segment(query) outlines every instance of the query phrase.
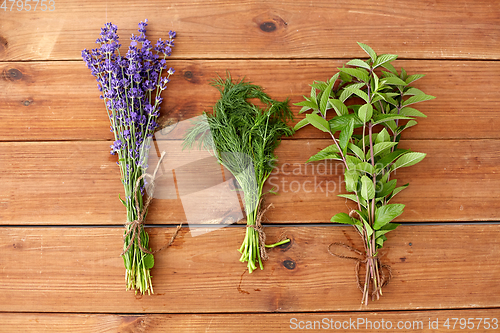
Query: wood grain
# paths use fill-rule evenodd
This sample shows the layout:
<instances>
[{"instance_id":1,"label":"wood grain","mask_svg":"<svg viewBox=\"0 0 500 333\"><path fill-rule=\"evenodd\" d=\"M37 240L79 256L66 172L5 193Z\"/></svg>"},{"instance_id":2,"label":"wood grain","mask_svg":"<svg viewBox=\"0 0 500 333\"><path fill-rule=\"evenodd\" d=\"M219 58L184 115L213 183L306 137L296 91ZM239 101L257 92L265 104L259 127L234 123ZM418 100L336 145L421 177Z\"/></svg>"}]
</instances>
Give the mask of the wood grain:
<instances>
[{"instance_id":1,"label":"wood grain","mask_svg":"<svg viewBox=\"0 0 500 333\"><path fill-rule=\"evenodd\" d=\"M411 311L377 312L310 313L268 314L162 314L138 315L86 314L7 313L0 314L1 325L0 332L6 332L20 331L28 333L61 332L89 333L120 332L124 333L141 332L157 333L170 332L182 333L195 332L208 332L229 333L250 328L259 332L288 332L302 328L313 327L306 331L334 330L336 325L340 329L344 328L350 332L366 332L375 327L393 328L406 327L403 332L463 332L474 326L474 332L489 332L493 330L492 322L500 317L500 309L473 309L469 310ZM469 317L471 321L468 328L466 323ZM450 327L444 326L448 318ZM460 322L460 318L465 318L465 324ZM457 323L451 318L459 318ZM483 322L488 317L487 324Z\"/></svg>"},{"instance_id":2,"label":"wood grain","mask_svg":"<svg viewBox=\"0 0 500 333\"><path fill-rule=\"evenodd\" d=\"M265 269L251 274L245 273L245 264L239 262L238 249L244 235L245 227L199 230L195 238L185 227L171 247L155 255L155 266L152 271L155 294L151 296L135 297L133 292L125 292L123 262L119 255L122 244L122 228L0 228L0 245L3 259L0 263L0 312L79 312L102 313L218 313L222 312L243 313L269 312L354 311L449 309L500 307L500 286L498 282L498 268L500 264L500 247L497 240L500 225L448 225L443 226L402 226L391 234L382 253L383 262L392 265L393 279L385 289L383 297L366 308L360 307L360 293L356 286L354 275L354 262L333 257L327 251L328 244L338 241L357 247L361 246L359 237L351 227L291 227L266 229L270 242L284 232L293 242L270 252L270 260L265 263ZM151 246L156 249L169 240L174 228L150 228Z\"/></svg>"},{"instance_id":3,"label":"wood grain","mask_svg":"<svg viewBox=\"0 0 500 333\"><path fill-rule=\"evenodd\" d=\"M112 22L118 25L122 43L128 46L127 40L131 33L137 33L137 22L147 17L150 22L148 33L151 39L164 38L170 29L177 30L178 34L174 56L182 59L211 58L346 58L363 56L362 50L356 45L356 41L365 42L381 53L396 53L405 58L438 59L499 59L500 7L499 2L486 0L474 1L384 1L374 3L370 1L284 1L210 2L190 0L165 3L159 0L133 3L117 1L95 1L57 0L53 11L18 11L14 5L13 11L0 11L2 26L0 32L0 60L58 60L79 59L82 48L91 48L105 22Z\"/></svg>"},{"instance_id":4,"label":"wood grain","mask_svg":"<svg viewBox=\"0 0 500 333\"><path fill-rule=\"evenodd\" d=\"M0 94L3 104L0 110L0 141L61 140L111 140L112 136L103 102L98 97L97 84L83 62L54 62L0 63ZM500 138L500 118L496 116L500 102L500 82L491 78L500 76L500 62L443 61L395 61L397 68L403 67L410 73L424 73L427 77L415 82L415 86L436 97L434 100L416 106L429 117L425 119L419 119L419 125L405 132L404 139L453 139L476 138ZM232 60L194 61L170 61L170 63L177 71L165 93L162 114L173 121L182 121L211 110L218 97L217 90L209 86L210 80L229 69L235 79L246 78L256 84L262 85L273 98L283 100L289 97L292 104L303 100L301 96L310 94L309 84L316 80L328 80L345 61L337 60L310 60L236 61ZM322 137L322 133L316 130L305 128L296 133L295 138L305 138ZM301 107L292 106L296 116ZM297 121L305 116L299 115Z\"/></svg>"},{"instance_id":5,"label":"wood grain","mask_svg":"<svg viewBox=\"0 0 500 333\"><path fill-rule=\"evenodd\" d=\"M500 83L500 2L487 0L357 1L254 0L250 1L108 1L46 0L47 9L18 10L16 0L12 11L0 9L0 253L0 332L289 332L292 317L304 321L364 319L424 324L405 332L492 332L498 327L445 328L446 318L500 318L500 304L498 223L472 223L500 221L500 176L498 172ZM429 116L404 134L401 146L428 154L423 163L397 172L398 184L412 184L394 200L407 205L398 221L404 224L391 234L381 254L383 262L391 265L394 276L382 299L362 308L354 276L354 262L332 257L326 247L336 240L361 249L360 239L352 228L327 224L331 216L352 206L335 195L343 191L342 168L336 162L304 164L309 157L330 143L320 131L307 127L283 142L277 151L279 162L265 189L276 186L280 194L266 199L276 207L267 213L268 221L282 226L266 228L269 243L285 233L292 242L272 250L263 270L248 275L237 251L243 239L245 226L224 224L244 223L240 195L231 176L205 154L182 152L179 145L185 121L211 109L219 94L209 85L210 79L229 70L235 79L245 78L264 87L273 98L297 103L310 92L310 82L330 78L348 59L368 57L355 42L365 42L379 53L399 54L396 67L427 75L414 85L437 98L416 107ZM116 197L123 191L115 158L108 154L112 133L95 82L81 59L81 49L92 48L102 26L110 21L118 25L123 49L128 47L130 35L142 19L149 18L148 37L153 41L175 29L179 35L169 65L177 70L165 94L162 114L166 122L177 124L167 141L159 135L153 151L168 150L167 163L161 166L153 203L147 217L153 250L167 243L179 222L186 223L172 246L156 255L152 273L155 295L140 297L124 290L124 266L120 257L125 210ZM297 121L305 117L293 106ZM378 328L363 327L355 331L374 331ZM438 329L428 325L439 318ZM154 166L157 158L153 155L148 163ZM442 222L434 226L417 222Z\"/></svg>"},{"instance_id":6,"label":"wood grain","mask_svg":"<svg viewBox=\"0 0 500 333\"><path fill-rule=\"evenodd\" d=\"M118 194L123 192L115 157L108 154L109 145L105 142L40 142L36 143L0 143L0 161L2 188L0 192L0 224L58 224L124 224L125 211L118 199ZM444 141L406 140L402 147L429 154L424 161L415 166L397 171L398 184L411 183L410 187L397 196L393 201L406 204L405 212L397 221L404 222L491 221L500 220L500 176L497 171L497 162L500 151L497 140L448 140ZM329 140L289 140L282 142L277 151L279 163L268 181L265 190L276 187L280 195L267 195L267 201L276 207L267 213L270 223L327 223L335 213L348 210L351 204L336 196L344 190L342 166L336 163L305 163L309 157L330 144ZM165 164L165 173L161 172L155 197L146 221L153 224L202 223L232 223L242 215L240 201L228 174L224 175L212 159L211 166L206 159L195 161L188 153L180 151L178 140L160 144L167 150L167 160L175 165L176 185L170 170L173 164ZM153 157L149 164L156 165ZM228 205L230 199L234 204Z\"/></svg>"}]
</instances>

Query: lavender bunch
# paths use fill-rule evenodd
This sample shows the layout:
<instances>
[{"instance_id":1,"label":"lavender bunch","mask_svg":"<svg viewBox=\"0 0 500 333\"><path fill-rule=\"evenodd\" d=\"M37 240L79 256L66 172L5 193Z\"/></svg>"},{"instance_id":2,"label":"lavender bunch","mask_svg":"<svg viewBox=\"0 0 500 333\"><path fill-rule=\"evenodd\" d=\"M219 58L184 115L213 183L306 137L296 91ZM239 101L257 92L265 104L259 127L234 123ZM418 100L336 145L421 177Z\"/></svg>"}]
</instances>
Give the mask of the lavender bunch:
<instances>
[{"instance_id":1,"label":"lavender bunch","mask_svg":"<svg viewBox=\"0 0 500 333\"><path fill-rule=\"evenodd\" d=\"M170 30L168 40L159 39L154 46L146 37L147 19L139 24L138 35L132 35L130 45L124 57L120 53L120 45L116 25L107 22L101 30L100 37L95 41L100 47L90 50L84 49L81 55L98 83L98 88L104 101L111 125L111 131L114 135L114 142L111 146L111 155L118 155L118 162L125 191L125 200L119 198L127 210L127 221L124 242L124 250L122 254L126 270L127 290L134 289L136 293L153 293L150 271L154 264L154 258L149 245L149 237L143 226L143 220L147 212L143 199L145 181L142 176L147 168L147 158L151 139L155 130L158 125L156 121L160 113L161 94L167 87L170 77L174 72L173 68L167 68L166 58L171 55L176 33ZM162 71L166 69L166 76L162 76Z\"/></svg>"}]
</instances>

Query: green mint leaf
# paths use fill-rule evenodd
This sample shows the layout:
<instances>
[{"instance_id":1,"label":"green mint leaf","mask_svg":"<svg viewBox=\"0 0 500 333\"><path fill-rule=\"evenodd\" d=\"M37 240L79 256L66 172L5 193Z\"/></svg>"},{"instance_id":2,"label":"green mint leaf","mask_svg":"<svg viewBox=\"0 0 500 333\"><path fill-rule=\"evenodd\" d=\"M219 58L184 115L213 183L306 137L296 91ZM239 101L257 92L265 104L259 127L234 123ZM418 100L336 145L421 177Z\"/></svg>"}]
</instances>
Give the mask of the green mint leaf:
<instances>
[{"instance_id":1,"label":"green mint leaf","mask_svg":"<svg viewBox=\"0 0 500 333\"><path fill-rule=\"evenodd\" d=\"M315 102L308 99L297 103L294 103L295 106L306 106L310 108L317 109L318 109L318 105ZM305 95L304 98L306 98Z\"/></svg>"},{"instance_id":2,"label":"green mint leaf","mask_svg":"<svg viewBox=\"0 0 500 333\"><path fill-rule=\"evenodd\" d=\"M311 86L311 94L310 92L311 99L316 100L317 96L316 91L317 89Z\"/></svg>"},{"instance_id":3,"label":"green mint leaf","mask_svg":"<svg viewBox=\"0 0 500 333\"><path fill-rule=\"evenodd\" d=\"M349 113L348 109L345 104L341 101L337 99L330 99L329 101L331 106L333 107L336 112L338 116L346 115Z\"/></svg>"},{"instance_id":4,"label":"green mint leaf","mask_svg":"<svg viewBox=\"0 0 500 333\"><path fill-rule=\"evenodd\" d=\"M395 68L390 62L385 62L387 63L381 64L381 68L382 67L390 71L391 73L392 74L397 76L398 74L397 70Z\"/></svg>"},{"instance_id":5,"label":"green mint leaf","mask_svg":"<svg viewBox=\"0 0 500 333\"><path fill-rule=\"evenodd\" d=\"M336 196L344 198L351 200L355 202L357 202L358 198L356 195L352 194L340 194Z\"/></svg>"},{"instance_id":6,"label":"green mint leaf","mask_svg":"<svg viewBox=\"0 0 500 333\"><path fill-rule=\"evenodd\" d=\"M369 174L373 174L375 172L375 168L370 163L366 162L361 162L356 165L356 170L358 171L362 171Z\"/></svg>"},{"instance_id":7,"label":"green mint leaf","mask_svg":"<svg viewBox=\"0 0 500 333\"><path fill-rule=\"evenodd\" d=\"M347 66L348 65L365 68L365 69L369 70L371 69L370 65L365 62L365 61L358 59L354 59L347 62Z\"/></svg>"},{"instance_id":8,"label":"green mint leaf","mask_svg":"<svg viewBox=\"0 0 500 333\"><path fill-rule=\"evenodd\" d=\"M332 82L332 87L333 87L335 83L338 79L340 74L340 72L338 72L329 79L329 82Z\"/></svg>"},{"instance_id":9,"label":"green mint leaf","mask_svg":"<svg viewBox=\"0 0 500 333\"><path fill-rule=\"evenodd\" d=\"M345 114L347 115L339 116L335 117L330 120L329 121L331 132L334 133L341 130L346 127L351 120L354 122L354 128L361 127L363 124L359 118L354 114Z\"/></svg>"},{"instance_id":10,"label":"green mint leaf","mask_svg":"<svg viewBox=\"0 0 500 333\"><path fill-rule=\"evenodd\" d=\"M409 183L405 184L405 185L395 188L392 194L389 199L390 200L396 195L400 192L405 189L409 186Z\"/></svg>"},{"instance_id":11,"label":"green mint leaf","mask_svg":"<svg viewBox=\"0 0 500 333\"><path fill-rule=\"evenodd\" d=\"M316 154L310 157L307 163L317 161L328 159L342 160L341 156L338 154L339 150L335 144L333 144L325 148Z\"/></svg>"},{"instance_id":12,"label":"green mint leaf","mask_svg":"<svg viewBox=\"0 0 500 333\"><path fill-rule=\"evenodd\" d=\"M407 73L405 69L403 68L402 67L400 77L402 80L406 80L407 78Z\"/></svg>"},{"instance_id":13,"label":"green mint leaf","mask_svg":"<svg viewBox=\"0 0 500 333\"><path fill-rule=\"evenodd\" d=\"M372 90L375 94L379 89L379 85L380 81L378 76L377 76L375 72L372 72L372 74L373 80L371 81L372 85Z\"/></svg>"},{"instance_id":14,"label":"green mint leaf","mask_svg":"<svg viewBox=\"0 0 500 333\"><path fill-rule=\"evenodd\" d=\"M398 142L380 142L382 143L378 143L373 146L373 153L374 157L377 156L388 149L398 144Z\"/></svg>"},{"instance_id":15,"label":"green mint leaf","mask_svg":"<svg viewBox=\"0 0 500 333\"><path fill-rule=\"evenodd\" d=\"M427 116L421 112L413 108L409 107L405 107L400 110L399 114L403 116L418 117L422 117L426 118Z\"/></svg>"},{"instance_id":16,"label":"green mint leaf","mask_svg":"<svg viewBox=\"0 0 500 333\"><path fill-rule=\"evenodd\" d=\"M352 192L356 191L358 182L359 176L358 172L355 170L346 170L344 174L345 184L346 189L348 192Z\"/></svg>"},{"instance_id":17,"label":"green mint leaf","mask_svg":"<svg viewBox=\"0 0 500 333\"><path fill-rule=\"evenodd\" d=\"M399 106L399 103L395 100L392 98L391 94L387 93L380 93L385 99L385 101L394 106Z\"/></svg>"},{"instance_id":18,"label":"green mint leaf","mask_svg":"<svg viewBox=\"0 0 500 333\"><path fill-rule=\"evenodd\" d=\"M377 165L381 170L383 169L395 160L400 156L408 152L408 150L406 150L398 149L391 153L390 153L378 160Z\"/></svg>"},{"instance_id":19,"label":"green mint leaf","mask_svg":"<svg viewBox=\"0 0 500 333\"><path fill-rule=\"evenodd\" d=\"M365 221L363 220L364 225L366 230L367 236L369 239L373 234L373 230L371 226Z\"/></svg>"},{"instance_id":20,"label":"green mint leaf","mask_svg":"<svg viewBox=\"0 0 500 333\"><path fill-rule=\"evenodd\" d=\"M381 54L383 55L379 55L373 65L373 68L376 68L387 63L389 63L393 61L398 57L397 55L389 54Z\"/></svg>"},{"instance_id":21,"label":"green mint leaf","mask_svg":"<svg viewBox=\"0 0 500 333\"><path fill-rule=\"evenodd\" d=\"M326 120L322 117L316 114L307 114L306 117L310 124L324 132L330 133L330 126L327 120Z\"/></svg>"},{"instance_id":22,"label":"green mint leaf","mask_svg":"<svg viewBox=\"0 0 500 333\"><path fill-rule=\"evenodd\" d=\"M388 142L390 141L390 136L386 129L387 128L383 128L378 134L375 140L375 143Z\"/></svg>"},{"instance_id":23,"label":"green mint leaf","mask_svg":"<svg viewBox=\"0 0 500 333\"><path fill-rule=\"evenodd\" d=\"M409 98L401 104L404 106L408 106L417 103L430 100L435 99L435 97L430 95L423 94L419 95L416 95Z\"/></svg>"},{"instance_id":24,"label":"green mint leaf","mask_svg":"<svg viewBox=\"0 0 500 333\"><path fill-rule=\"evenodd\" d=\"M330 95L333 85L336 82L332 80L331 80L325 90L324 90L320 100L320 110L323 116L325 117L326 115L327 108Z\"/></svg>"},{"instance_id":25,"label":"green mint leaf","mask_svg":"<svg viewBox=\"0 0 500 333\"><path fill-rule=\"evenodd\" d=\"M402 214L405 206L404 204L387 204L376 209L375 214L375 220L372 227L376 230L380 229L400 215Z\"/></svg>"},{"instance_id":26,"label":"green mint leaf","mask_svg":"<svg viewBox=\"0 0 500 333\"><path fill-rule=\"evenodd\" d=\"M381 82L386 85L394 85L405 86L407 85L406 82L397 77L388 77L383 79L382 78Z\"/></svg>"},{"instance_id":27,"label":"green mint leaf","mask_svg":"<svg viewBox=\"0 0 500 333\"><path fill-rule=\"evenodd\" d=\"M379 124L393 120L403 120L407 119L409 120L413 119L413 118L405 116L389 114L382 114L375 117L374 116L374 121L373 125L375 125Z\"/></svg>"},{"instance_id":28,"label":"green mint leaf","mask_svg":"<svg viewBox=\"0 0 500 333\"><path fill-rule=\"evenodd\" d=\"M365 44L358 42L357 43L370 57L373 63L374 62L377 60L377 56L374 50L369 46Z\"/></svg>"},{"instance_id":29,"label":"green mint leaf","mask_svg":"<svg viewBox=\"0 0 500 333\"><path fill-rule=\"evenodd\" d=\"M361 159L364 159L363 153L362 149L357 146L351 142L349 142L348 145L348 149L349 149L356 155Z\"/></svg>"},{"instance_id":30,"label":"green mint leaf","mask_svg":"<svg viewBox=\"0 0 500 333\"><path fill-rule=\"evenodd\" d=\"M373 182L370 178L365 175L364 174L361 178L361 186L362 184L361 191L361 195L365 200L369 200L374 198L375 194L375 189L373 183Z\"/></svg>"},{"instance_id":31,"label":"green mint leaf","mask_svg":"<svg viewBox=\"0 0 500 333\"><path fill-rule=\"evenodd\" d=\"M346 90L345 87L341 94L339 98L340 102L344 102L353 94L352 89L358 89L364 86L366 84L362 83L357 83L347 86L351 89L351 90Z\"/></svg>"},{"instance_id":32,"label":"green mint leaf","mask_svg":"<svg viewBox=\"0 0 500 333\"><path fill-rule=\"evenodd\" d=\"M398 131L398 133L401 133L402 131L415 125L417 125L417 122L415 120L411 120L407 122L406 125L402 126Z\"/></svg>"},{"instance_id":33,"label":"green mint leaf","mask_svg":"<svg viewBox=\"0 0 500 333\"><path fill-rule=\"evenodd\" d=\"M357 88L353 87L353 85L347 87L346 88L345 86L344 91L348 91L356 95L361 98L367 103L369 103L369 99L367 93ZM341 98L340 98L341 100L343 99ZM342 95L341 96L342 98Z\"/></svg>"},{"instance_id":34,"label":"green mint leaf","mask_svg":"<svg viewBox=\"0 0 500 333\"><path fill-rule=\"evenodd\" d=\"M377 193L376 192L376 197L383 198L390 194L395 189L397 181L398 180L394 179L384 184L383 185L382 189Z\"/></svg>"},{"instance_id":35,"label":"green mint leaf","mask_svg":"<svg viewBox=\"0 0 500 333\"><path fill-rule=\"evenodd\" d=\"M409 84L425 76L424 74L413 74L415 75L408 76L405 81L408 85Z\"/></svg>"},{"instance_id":36,"label":"green mint leaf","mask_svg":"<svg viewBox=\"0 0 500 333\"><path fill-rule=\"evenodd\" d=\"M301 120L294 126L294 130L296 131L309 124L309 122L307 118L305 118Z\"/></svg>"},{"instance_id":37,"label":"green mint leaf","mask_svg":"<svg viewBox=\"0 0 500 333\"><path fill-rule=\"evenodd\" d=\"M368 122L371 118L373 114L373 108L371 104L368 103L361 106L358 111L358 116L364 123Z\"/></svg>"},{"instance_id":38,"label":"green mint leaf","mask_svg":"<svg viewBox=\"0 0 500 333\"><path fill-rule=\"evenodd\" d=\"M348 214L344 213L338 213L331 218L331 222L336 223L346 224L355 225L361 225L361 223L359 220L351 218Z\"/></svg>"},{"instance_id":39,"label":"green mint leaf","mask_svg":"<svg viewBox=\"0 0 500 333\"><path fill-rule=\"evenodd\" d=\"M338 68L339 71L343 72L355 77L361 81L368 83L370 80L368 73L366 70L359 68Z\"/></svg>"},{"instance_id":40,"label":"green mint leaf","mask_svg":"<svg viewBox=\"0 0 500 333\"><path fill-rule=\"evenodd\" d=\"M424 159L426 155L425 153L413 152L408 152L397 159L394 163L391 168L391 172L399 168L404 167L408 167L416 164Z\"/></svg>"},{"instance_id":41,"label":"green mint leaf","mask_svg":"<svg viewBox=\"0 0 500 333\"><path fill-rule=\"evenodd\" d=\"M310 86L317 89L321 91L325 90L327 86L327 83L322 81L314 81Z\"/></svg>"},{"instance_id":42,"label":"green mint leaf","mask_svg":"<svg viewBox=\"0 0 500 333\"><path fill-rule=\"evenodd\" d=\"M339 137L339 144L342 150L345 152L348 143L352 136L354 129L354 120L350 119L346 126L341 131Z\"/></svg>"},{"instance_id":43,"label":"green mint leaf","mask_svg":"<svg viewBox=\"0 0 500 333\"><path fill-rule=\"evenodd\" d=\"M356 170L356 165L360 163L362 163L362 161L358 158L354 156L348 155L346 155L345 158L348 169Z\"/></svg>"},{"instance_id":44,"label":"green mint leaf","mask_svg":"<svg viewBox=\"0 0 500 333\"><path fill-rule=\"evenodd\" d=\"M394 223L388 223L385 225L379 230L375 232L375 238L380 238L387 233L396 229L400 224Z\"/></svg>"},{"instance_id":45,"label":"green mint leaf","mask_svg":"<svg viewBox=\"0 0 500 333\"><path fill-rule=\"evenodd\" d=\"M411 88L406 89L403 95L404 96L422 95L425 94L424 92L419 89L413 87L409 87Z\"/></svg>"},{"instance_id":46,"label":"green mint leaf","mask_svg":"<svg viewBox=\"0 0 500 333\"><path fill-rule=\"evenodd\" d=\"M299 112L299 114L300 114L307 111L311 109L310 107L304 106L303 106Z\"/></svg>"},{"instance_id":47,"label":"green mint leaf","mask_svg":"<svg viewBox=\"0 0 500 333\"><path fill-rule=\"evenodd\" d=\"M377 248L379 248L379 249L383 247L383 244L384 242L387 238L383 235L380 237L376 238L376 240L375 240Z\"/></svg>"}]
</instances>

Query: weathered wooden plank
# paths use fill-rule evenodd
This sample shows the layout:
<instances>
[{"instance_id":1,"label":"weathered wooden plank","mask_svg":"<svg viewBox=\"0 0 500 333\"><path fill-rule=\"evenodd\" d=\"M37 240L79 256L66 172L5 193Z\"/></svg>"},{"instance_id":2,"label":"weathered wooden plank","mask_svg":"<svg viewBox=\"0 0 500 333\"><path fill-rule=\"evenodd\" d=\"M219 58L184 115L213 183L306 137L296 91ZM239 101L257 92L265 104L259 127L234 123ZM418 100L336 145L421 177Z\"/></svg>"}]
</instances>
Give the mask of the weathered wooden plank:
<instances>
[{"instance_id":1,"label":"weathered wooden plank","mask_svg":"<svg viewBox=\"0 0 500 333\"><path fill-rule=\"evenodd\" d=\"M263 313L253 314L162 314L140 315L86 314L7 313L0 314L1 321L0 332L22 331L28 333L61 332L90 333L113 332L174 332L179 333L186 332L207 332L230 333L241 330L246 330L250 327L254 330L260 332L288 332L292 330L318 331L325 330L347 330L351 332L365 332L376 329L387 330L391 329L407 332L462 332L466 331L483 332L492 332L498 327L499 309L472 309L470 310L411 311L377 312L310 313L268 314Z\"/></svg>"},{"instance_id":2,"label":"weathered wooden plank","mask_svg":"<svg viewBox=\"0 0 500 333\"><path fill-rule=\"evenodd\" d=\"M151 38L165 37L170 28L179 32L175 54L179 58L323 58L361 56L362 52L354 42L359 41L368 43L381 53L395 53L407 58L468 59L499 59L499 27L500 7L498 2L485 0L471 2L467 0L431 2L397 1L384 1L375 3L368 1L287 1L211 2L188 0L165 3L157 0L144 3L130 3L119 1L90 1L63 0L51 1L48 10L42 11L41 5L36 9L18 11L15 5L12 10L0 10L2 25L0 32L0 60L44 60L77 59L83 47L91 48L104 23L110 21L118 25L121 39L125 44L130 33L135 33L138 21L147 17L150 21L149 32Z\"/></svg>"},{"instance_id":3,"label":"weathered wooden plank","mask_svg":"<svg viewBox=\"0 0 500 333\"><path fill-rule=\"evenodd\" d=\"M81 140L112 139L108 119L95 82L89 71L82 62L31 62L21 63L0 63L0 94L3 103L0 109L0 140L28 141L33 140ZM426 61L397 61L395 65L406 68L409 73L424 73L426 77L416 82L415 86L438 98L416 106L429 117L420 121L420 126L409 129L405 134L405 138L414 139L445 138L500 138L498 110L500 103L500 83L492 78L500 76L500 62ZM199 115L205 110L210 111L218 96L217 90L209 86L209 81L218 74L222 75L229 69L235 78L245 78L264 87L273 98L282 100L290 96L291 103L301 102L302 96L310 93L309 84L316 80L325 80L331 77L345 61L335 60L305 60L247 61L215 60L211 61L171 61L170 64L178 70L164 94L163 115L174 120L183 120ZM293 138L307 138L322 136L318 131L303 128ZM297 114L301 107L292 106L292 110ZM302 114L296 120L302 119Z\"/></svg>"},{"instance_id":4,"label":"weathered wooden plank","mask_svg":"<svg viewBox=\"0 0 500 333\"><path fill-rule=\"evenodd\" d=\"M120 224L124 222L125 211L118 199L118 194L123 192L115 157L108 154L108 142L41 142L37 143L0 143L0 161L2 190L0 194L0 224ZM404 214L397 221L404 222L461 221L499 221L500 176L497 171L499 151L498 140L455 140L437 141L405 140L401 146L429 154L427 158L417 165L397 172L398 184L412 183L393 201L407 204ZM167 149L168 166L158 181L156 196L149 211L147 223L232 223L242 215L237 192L231 190L232 184L224 184L224 180L229 181L231 175L224 175L213 160L204 159L197 161L181 150L177 140L166 144L161 142L161 149ZM280 195L267 195L267 201L276 207L268 212L270 223L327 223L333 214L348 210L346 200L335 196L343 191L343 169L339 163L304 164L309 157L331 143L327 140L286 140L277 149L279 164L269 179L265 191L275 186ZM175 168L176 185L173 178L170 168ZM150 164L156 163L152 157Z\"/></svg>"},{"instance_id":5,"label":"weathered wooden plank","mask_svg":"<svg viewBox=\"0 0 500 333\"><path fill-rule=\"evenodd\" d=\"M301 227L267 228L269 242L284 232L293 242L272 251L263 271L256 271L250 275L245 272L246 265L239 262L238 249L244 235L245 227L220 229L195 236L184 228L170 249L156 254L152 274L156 293L152 296L135 297L133 292L124 291L123 262L119 255L122 245L121 228L0 228L0 239L2 258L0 265L0 312L75 312L106 313L209 313L288 312L382 310L408 310L500 307L500 286L498 282L498 268L500 264L500 249L497 239L500 225L448 225L443 226L402 226L390 235L382 254L383 262L392 265L393 279L384 290L384 297L365 308L360 307L360 293L356 286L354 274L354 262L333 257L326 251L331 242L339 241L356 247L360 246L359 238L351 227ZM153 248L157 248L168 240L174 229L149 228Z\"/></svg>"}]
</instances>

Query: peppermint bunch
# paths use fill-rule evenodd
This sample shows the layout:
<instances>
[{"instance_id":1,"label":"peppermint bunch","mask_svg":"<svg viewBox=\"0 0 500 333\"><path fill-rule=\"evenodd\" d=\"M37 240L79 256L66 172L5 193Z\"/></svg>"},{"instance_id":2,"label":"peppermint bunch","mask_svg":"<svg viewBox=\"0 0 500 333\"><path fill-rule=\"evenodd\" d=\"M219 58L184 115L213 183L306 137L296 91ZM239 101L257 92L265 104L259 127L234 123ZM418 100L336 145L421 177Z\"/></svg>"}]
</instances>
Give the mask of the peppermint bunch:
<instances>
[{"instance_id":1,"label":"peppermint bunch","mask_svg":"<svg viewBox=\"0 0 500 333\"><path fill-rule=\"evenodd\" d=\"M415 117L426 117L423 113L414 108L415 104L436 98L410 85L425 75L419 74L408 75L403 68L399 73L391 63L396 59L398 55L386 54L378 55L368 45L357 43L370 56L368 60L354 59L346 63L349 67L343 67L326 82L316 81L311 85L311 96L295 105L302 106L301 112L312 111L295 126L295 131L309 124L329 135L333 143L310 158L308 162L330 159L341 161L345 168L345 187L349 194L342 194L338 196L354 201L358 208L348 213L338 213L331 218L332 222L353 225L363 241L364 251L357 250L343 243L332 243L328 249L331 254L337 257L356 261L356 278L359 288L363 294L361 303L367 305L370 297L373 300L382 296L382 288L390 281L391 271L389 265L380 263L379 251L387 240L386 234L395 229L399 224L391 222L403 212L405 204L393 203L392 199L409 185L397 186L397 180L394 176L397 169L414 165L423 160L426 154L399 148L399 142L403 131L417 124ZM339 254L331 250L334 246L348 249L363 257L351 257ZM365 265L364 279L360 278L360 265Z\"/></svg>"},{"instance_id":2,"label":"peppermint bunch","mask_svg":"<svg viewBox=\"0 0 500 333\"><path fill-rule=\"evenodd\" d=\"M146 33L147 19L139 24L138 35L132 35L130 45L125 55L121 54L117 26L106 22L96 42L100 47L91 50L83 49L82 57L95 78L107 111L115 141L111 146L111 154L118 156L118 162L125 191L125 200L119 198L127 210L127 229L125 233L123 257L126 269L127 290L134 289L142 293L153 293L150 271L154 264L154 257L148 245L149 238L143 227L142 221L145 216L143 198L145 182L142 176L147 168L147 158L150 147L149 143L158 125L156 121L160 113L160 106L163 100L161 94L166 88L174 69L167 67L166 58L170 56L174 45L175 32L170 31L168 40L159 39L154 46L147 38ZM167 76L162 76L165 69Z\"/></svg>"}]
</instances>

